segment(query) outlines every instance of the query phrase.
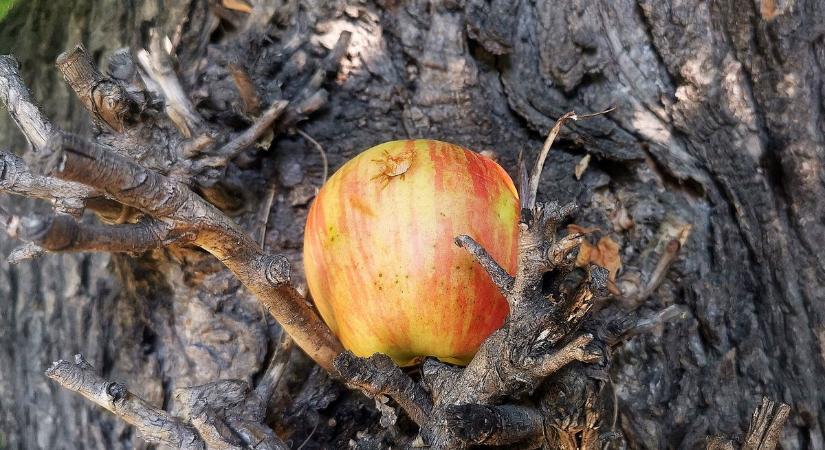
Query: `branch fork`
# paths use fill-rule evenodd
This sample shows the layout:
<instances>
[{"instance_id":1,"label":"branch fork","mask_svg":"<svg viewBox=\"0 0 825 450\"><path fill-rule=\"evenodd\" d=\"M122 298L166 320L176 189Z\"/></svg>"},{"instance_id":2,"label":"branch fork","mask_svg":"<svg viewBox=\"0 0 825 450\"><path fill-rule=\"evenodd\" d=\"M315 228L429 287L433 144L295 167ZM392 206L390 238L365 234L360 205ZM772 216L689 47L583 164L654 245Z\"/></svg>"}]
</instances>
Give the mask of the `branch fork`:
<instances>
[{"instance_id":1,"label":"branch fork","mask_svg":"<svg viewBox=\"0 0 825 450\"><path fill-rule=\"evenodd\" d=\"M180 415L176 416L150 404L129 391L123 384L103 379L95 373L94 367L78 354L72 362L61 360L54 363L46 372L46 376L67 389L76 392L137 428L146 442L187 450L228 449L284 450L289 449L271 430L261 424L263 419L260 404L264 401L245 382L238 380L223 380L200 386L176 390L175 399L180 406Z\"/></svg>"},{"instance_id":2,"label":"branch fork","mask_svg":"<svg viewBox=\"0 0 825 450\"><path fill-rule=\"evenodd\" d=\"M30 98L17 71L17 63L9 57L2 57L0 68L7 77L0 87L0 99L15 101L8 105L11 111L26 112L14 115L21 129L37 147L37 154L46 167L48 177L15 178L11 191L27 195L61 195L61 190L76 189L82 197L99 192L118 204L141 213L135 223L108 225L88 225L64 216L49 218L33 218L27 222L29 242L47 250L58 251L90 251L139 252L181 241L195 245L211 253L226 265L262 302L300 346L323 367L331 370L333 358L343 350L339 341L289 282L288 262L282 257L264 254L257 243L242 229L218 209L177 179L148 168L109 147L66 134L48 124ZM60 59L59 66L74 68L68 72L81 74L71 80L99 77L80 46ZM89 83L77 82L72 85L81 97L89 94ZM15 173L31 173L26 169L20 169L18 160L4 154L4 159L14 163ZM253 127L254 132L243 138L248 142L260 129ZM166 81L175 73L166 71L164 75ZM198 121L187 121L191 131ZM279 103L278 108L282 110L286 103ZM152 128L151 122L144 126Z\"/></svg>"},{"instance_id":3,"label":"branch fork","mask_svg":"<svg viewBox=\"0 0 825 450\"><path fill-rule=\"evenodd\" d=\"M264 252L260 244L213 203L225 175L225 170L212 171L216 178L202 177L195 166L206 158L218 158L209 168L225 169L240 152L250 147L281 118L281 127L290 127L327 102L322 86L346 53L350 33L342 33L339 43L323 61L321 75L306 79L294 100L275 100L247 130L237 134L205 120L190 100L171 63L171 56L156 33L148 50L139 53L137 66L121 51L111 61L116 71L102 74L81 45L58 57L57 68L97 124L97 143L67 134L50 123L35 104L19 73L17 62L11 56L0 56L0 100L30 144L34 168L10 152L0 151L0 191L50 201L56 206L53 214L21 217L0 210L2 228L25 242L9 256L15 263L47 252L96 251L138 253L175 244L196 246L208 252L226 265L265 306L299 347L326 370L332 370L332 359L344 350L338 340L290 281L290 265L285 257ZM255 391L227 379L178 393L177 403L192 403L178 418L137 398L122 385L99 378L87 362L78 356L74 362L58 361L46 374L56 382L81 394L136 426L149 441L186 449L227 448L285 448L265 422L265 406L279 377L266 374ZM138 102L141 92L154 90L164 101L166 115ZM234 392L239 396L233 404L225 396ZM283 373L283 363L269 368ZM89 210L98 216L83 215Z\"/></svg>"}]
</instances>

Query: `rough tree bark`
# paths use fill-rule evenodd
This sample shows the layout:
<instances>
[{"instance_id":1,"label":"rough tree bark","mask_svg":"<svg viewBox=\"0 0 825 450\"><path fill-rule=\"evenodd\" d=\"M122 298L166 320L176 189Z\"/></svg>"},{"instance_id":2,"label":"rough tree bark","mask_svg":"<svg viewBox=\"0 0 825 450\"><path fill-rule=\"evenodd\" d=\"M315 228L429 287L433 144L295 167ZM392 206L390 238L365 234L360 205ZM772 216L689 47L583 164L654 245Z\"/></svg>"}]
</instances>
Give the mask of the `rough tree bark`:
<instances>
[{"instance_id":1,"label":"rough tree bark","mask_svg":"<svg viewBox=\"0 0 825 450\"><path fill-rule=\"evenodd\" d=\"M245 71L254 81L280 79L284 84L260 85L263 109L278 97L291 98L344 30L352 33L351 43L336 79L326 82L327 103L298 126L324 148L332 170L363 148L397 137L429 137L493 152L514 176L520 150L532 160L554 121L567 111L600 111L616 105L615 113L568 125L549 156L539 186L539 199L580 204L575 223L598 227L621 245L624 270L616 284L626 294L603 311L633 310L645 316L675 304L685 308L687 317L633 338L615 350L609 375L618 407L617 426L630 448L697 447L709 436L744 433L762 395L790 404L792 412L779 440L785 448L825 448L825 396L817 385L825 370L822 241L823 86L821 73L825 64L825 5L817 1L530 1L526 0L271 2L271 16L226 10L206 1L177 2L161 11L160 2L24 2L2 23L0 53L15 53L35 98L60 127L90 136L100 120L94 125L52 67L56 55L81 41L101 67L116 47L149 48L152 27L175 42L181 82L205 120L244 130L259 113L239 93ZM42 372L54 361L81 352L104 378L121 382L139 397L184 416L192 414L174 390L227 378L258 382L279 345L279 328L230 275L209 257L188 252L155 250L139 256L49 254L17 265L0 265L0 448L129 448L144 445L130 426L47 380ZM415 426L380 403L383 419L370 402L327 378L295 349L270 411L274 430L292 447L321 448L406 440L415 435ZM237 174L247 188L239 205L207 189L247 229L263 229L267 249L287 256L300 279L300 242L307 205L324 169L316 148L301 135L285 132L276 137L259 159L244 153ZM692 225L690 238L661 285L643 304L637 304L666 245L684 224ZM272 17L271 37L220 46L242 30L259 26L261 17ZM17 131L4 123L1 138L18 151L25 149ZM12 204L4 196L1 204L21 216L43 206ZM580 181L573 174L584 155L593 156ZM159 169L164 157L148 152L142 162ZM20 243L0 238L3 256ZM289 59L283 48L302 51L306 59ZM208 53L210 72L194 63ZM257 218L271 199L272 209L265 221Z\"/></svg>"}]
</instances>

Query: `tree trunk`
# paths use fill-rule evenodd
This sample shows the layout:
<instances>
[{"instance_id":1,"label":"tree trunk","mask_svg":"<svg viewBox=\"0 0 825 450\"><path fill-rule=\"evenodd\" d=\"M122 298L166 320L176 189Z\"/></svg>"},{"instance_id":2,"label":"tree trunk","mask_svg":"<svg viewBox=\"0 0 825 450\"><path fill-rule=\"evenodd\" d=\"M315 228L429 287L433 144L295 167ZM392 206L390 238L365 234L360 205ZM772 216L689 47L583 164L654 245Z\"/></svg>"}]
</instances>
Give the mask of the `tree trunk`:
<instances>
[{"instance_id":1,"label":"tree trunk","mask_svg":"<svg viewBox=\"0 0 825 450\"><path fill-rule=\"evenodd\" d=\"M823 169L825 37L825 4L818 0L552 1L510 0L277 2L271 38L282 46L292 30L305 26L304 40L331 49L342 30L353 33L348 54L335 81L327 83L328 104L298 127L323 145L332 171L363 149L391 139L427 137L493 153L513 176L520 150L534 156L555 120L570 109L583 114L617 107L612 113L567 125L549 158L539 188L540 198L580 204L576 224L597 227L620 244L623 269L617 284L628 291L646 282L662 243L685 223L692 226L688 241L662 286L643 305L615 304L609 307L653 312L671 304L686 306L689 316L631 340L618 350L610 373L618 401L618 427L630 448L694 448L711 435L736 433L745 428L762 395L791 404L791 418L781 437L782 448L825 448L825 393L818 384L825 373L824 255L817 245L825 238ZM274 349L278 328L240 285L210 259L157 250L138 257L55 254L14 266L0 264L0 448L130 448L143 446L133 429L47 380L42 373L53 360L82 352L104 377L123 382L150 403L175 410L174 389L226 378L257 379ZM74 0L20 2L1 25L0 53L15 53L34 95L50 118L70 130L92 131L87 118L53 68L54 56L81 41L98 62L117 47L144 45L151 25L182 37L177 49L189 49L204 32L214 43L235 32L226 20L212 30L207 2L131 2ZM266 232L266 247L290 257L299 280L302 233L311 189L321 183L322 162L314 148L298 135L277 136L259 165L243 172L251 193L239 221L251 221L274 179L276 192ZM306 423L274 419L298 448L330 448L360 440L355 432L376 427L377 413L357 395L335 392ZM10 122L1 122L2 142L23 148ZM280 403L286 405L299 394L300 380L289 379ZM208 84L204 77L180 76L190 93ZM290 368L294 378L306 375L310 364L304 359ZM584 155L592 156L580 180L573 174ZM0 254L6 256L16 243L0 237ZM243 64L269 55L231 55ZM402 423L398 433L415 434ZM14 203L17 212L31 207Z\"/></svg>"}]
</instances>

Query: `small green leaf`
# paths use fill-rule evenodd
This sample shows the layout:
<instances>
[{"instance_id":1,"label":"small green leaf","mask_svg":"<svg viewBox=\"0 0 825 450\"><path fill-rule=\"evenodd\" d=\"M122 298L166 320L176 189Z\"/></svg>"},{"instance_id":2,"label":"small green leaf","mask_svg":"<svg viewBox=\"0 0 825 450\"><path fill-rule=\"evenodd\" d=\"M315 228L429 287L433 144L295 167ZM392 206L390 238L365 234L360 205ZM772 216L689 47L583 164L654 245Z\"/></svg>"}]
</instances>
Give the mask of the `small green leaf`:
<instances>
[{"instance_id":1,"label":"small green leaf","mask_svg":"<svg viewBox=\"0 0 825 450\"><path fill-rule=\"evenodd\" d=\"M2 21L11 9L16 0L0 0L0 21Z\"/></svg>"}]
</instances>

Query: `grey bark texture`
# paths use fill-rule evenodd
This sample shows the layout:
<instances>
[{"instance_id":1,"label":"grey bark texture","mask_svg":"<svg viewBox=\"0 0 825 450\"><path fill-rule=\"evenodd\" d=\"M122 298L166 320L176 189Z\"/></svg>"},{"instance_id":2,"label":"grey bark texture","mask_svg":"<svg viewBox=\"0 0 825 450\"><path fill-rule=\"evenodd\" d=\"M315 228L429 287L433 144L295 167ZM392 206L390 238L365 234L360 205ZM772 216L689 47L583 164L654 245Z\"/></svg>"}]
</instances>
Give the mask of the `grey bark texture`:
<instances>
[{"instance_id":1,"label":"grey bark texture","mask_svg":"<svg viewBox=\"0 0 825 450\"><path fill-rule=\"evenodd\" d=\"M791 405L790 418L779 439L783 448L825 449L825 391L820 388L825 369L825 267L820 244L825 236L823 171L825 35L825 3L816 0L552 1L509 0L271 2L276 48L303 44L332 48L342 30L353 34L339 77L326 85L328 105L297 126L324 146L332 170L363 149L391 139L411 137L442 139L480 151L490 150L514 177L520 150L532 161L554 121L567 111L592 112L617 107L612 114L568 124L548 158L539 187L539 199L580 204L576 224L598 227L621 245L624 268L617 282L626 293L645 285L664 243L684 224L692 225L690 237L661 287L642 305L625 300L607 307L652 312L671 305L684 305L689 317L630 340L616 350L610 375L618 404L618 424L630 448L694 448L705 444L707 436L743 433L762 395ZM117 380L148 402L175 412L174 389L231 378L253 381L260 378L277 343L278 327L230 275L208 257L159 250L138 257L56 254L12 266L0 261L0 448L144 448L131 427L47 380L43 372L55 360L81 352L104 378ZM0 54L15 53L33 94L49 118L68 130L90 134L91 122L52 64L57 54L81 42L99 63L117 47L146 45L151 27L182 35L179 53L197 54L198 32L217 41L233 31L231 15L217 26L205 18L206 2L31 1L20 3L0 25ZM379 415L370 403L326 378L295 350L292 365L274 400L272 426L293 449L378 445ZM300 249L308 202L323 173L321 159L313 145L297 134L277 137L259 162L239 174L249 187L237 221L251 224L274 179L275 193L265 235L266 247L289 256L300 279ZM211 121L239 121L234 99L221 97L219 73L198 74L194 66L178 68L185 88ZM264 67L257 59L278 57L269 46L249 47L262 49L219 64ZM387 405L380 405L387 443L414 428L408 422L388 420ZM24 145L12 123L0 120L0 140L22 153ZM0 204L17 212L38 207L3 197ZM593 155L580 180L574 175L576 165L586 155ZM1 237L0 252L4 257L19 243ZM273 81L268 96L283 88ZM270 75L252 72L256 80Z\"/></svg>"}]
</instances>

